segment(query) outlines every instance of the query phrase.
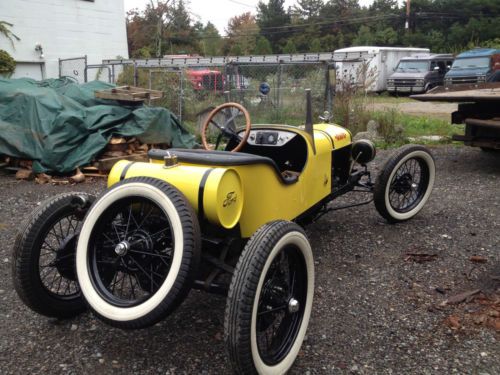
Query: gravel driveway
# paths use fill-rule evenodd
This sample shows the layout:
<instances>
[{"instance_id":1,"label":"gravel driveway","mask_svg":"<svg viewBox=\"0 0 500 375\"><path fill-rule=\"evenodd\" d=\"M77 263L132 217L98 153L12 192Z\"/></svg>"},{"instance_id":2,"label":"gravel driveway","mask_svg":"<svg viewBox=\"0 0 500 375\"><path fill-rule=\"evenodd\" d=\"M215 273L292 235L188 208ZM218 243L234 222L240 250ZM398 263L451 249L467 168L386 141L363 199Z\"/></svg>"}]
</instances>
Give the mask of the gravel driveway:
<instances>
[{"instance_id":1,"label":"gravel driveway","mask_svg":"<svg viewBox=\"0 0 500 375\"><path fill-rule=\"evenodd\" d=\"M396 226L386 224L371 205L330 213L307 229L315 252L317 281L311 324L301 352L291 372L295 374L500 374L500 330L498 281L500 276L500 155L464 147L441 147L432 149L436 158L438 175L434 192L426 208L413 220ZM215 374L230 373L224 352L223 331L224 298L194 291L177 312L158 325L142 331L123 331L106 326L88 313L71 320L55 321L34 314L21 303L13 289L11 279L11 248L18 224L40 201L56 193L70 190L99 191L105 187L102 180L71 186L37 185L33 182L18 182L10 176L0 176L0 292L0 374L34 373ZM455 305L444 305L442 301L478 287L483 291ZM378 166L390 153L380 152ZM470 256L478 256L478 262L471 262ZM350 198L343 197L338 203Z\"/></svg>"}]
</instances>

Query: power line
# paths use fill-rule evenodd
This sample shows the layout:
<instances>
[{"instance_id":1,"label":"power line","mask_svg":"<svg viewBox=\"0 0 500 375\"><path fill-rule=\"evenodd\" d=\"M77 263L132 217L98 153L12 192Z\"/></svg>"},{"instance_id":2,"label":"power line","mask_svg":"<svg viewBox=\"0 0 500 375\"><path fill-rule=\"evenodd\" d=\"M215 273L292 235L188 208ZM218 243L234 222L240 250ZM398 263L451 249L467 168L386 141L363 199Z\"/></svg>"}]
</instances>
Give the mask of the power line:
<instances>
[{"instance_id":1,"label":"power line","mask_svg":"<svg viewBox=\"0 0 500 375\"><path fill-rule=\"evenodd\" d=\"M228 0L229 2L234 3L239 5L248 7L254 9L255 9L255 6L244 3L239 1L233 0Z\"/></svg>"}]
</instances>

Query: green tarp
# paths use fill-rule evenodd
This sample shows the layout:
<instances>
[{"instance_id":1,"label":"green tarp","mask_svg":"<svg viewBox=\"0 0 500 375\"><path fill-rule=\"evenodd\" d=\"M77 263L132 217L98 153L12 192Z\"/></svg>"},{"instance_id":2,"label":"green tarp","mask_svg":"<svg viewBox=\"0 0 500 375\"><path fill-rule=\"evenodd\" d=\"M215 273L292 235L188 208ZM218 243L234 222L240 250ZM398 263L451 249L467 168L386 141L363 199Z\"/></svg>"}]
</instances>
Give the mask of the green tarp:
<instances>
[{"instance_id":1,"label":"green tarp","mask_svg":"<svg viewBox=\"0 0 500 375\"><path fill-rule=\"evenodd\" d=\"M115 86L97 81L79 85L65 78L40 81L28 79L0 79L0 153L17 158L33 160L33 168L36 173L47 172L56 172L65 173L74 171L75 167L87 165L105 148L112 136L123 137L137 137L141 142L157 144L164 143L181 148L192 148L195 144L194 138L180 123L178 119L165 108L144 106L128 107L112 101L95 99L93 91L111 88Z\"/></svg>"}]
</instances>

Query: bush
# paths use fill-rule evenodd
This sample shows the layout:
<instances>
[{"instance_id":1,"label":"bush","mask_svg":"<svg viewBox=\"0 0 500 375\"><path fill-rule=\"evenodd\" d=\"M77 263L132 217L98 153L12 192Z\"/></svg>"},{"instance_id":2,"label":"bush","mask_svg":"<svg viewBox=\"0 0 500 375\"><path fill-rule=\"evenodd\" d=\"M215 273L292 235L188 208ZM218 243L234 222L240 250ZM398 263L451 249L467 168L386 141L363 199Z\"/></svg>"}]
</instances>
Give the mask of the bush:
<instances>
[{"instance_id":1,"label":"bush","mask_svg":"<svg viewBox=\"0 0 500 375\"><path fill-rule=\"evenodd\" d=\"M10 77L14 72L16 67L16 63L15 61L10 54L3 50L0 50L0 75L3 76Z\"/></svg>"},{"instance_id":2,"label":"bush","mask_svg":"<svg viewBox=\"0 0 500 375\"><path fill-rule=\"evenodd\" d=\"M379 135L383 138L386 143L391 144L400 144L405 142L406 138L404 134L404 129L400 122L400 112L395 109L388 109L383 112L374 113L373 116L379 125L378 129Z\"/></svg>"}]
</instances>

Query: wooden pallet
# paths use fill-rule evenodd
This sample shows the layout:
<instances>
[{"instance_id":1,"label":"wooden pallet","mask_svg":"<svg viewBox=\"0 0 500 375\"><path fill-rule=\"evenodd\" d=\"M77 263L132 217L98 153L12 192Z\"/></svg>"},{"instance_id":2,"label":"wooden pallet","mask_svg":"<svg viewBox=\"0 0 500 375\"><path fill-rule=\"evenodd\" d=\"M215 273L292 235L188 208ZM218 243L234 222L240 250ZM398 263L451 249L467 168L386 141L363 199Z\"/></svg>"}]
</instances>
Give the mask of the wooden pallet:
<instances>
[{"instance_id":1,"label":"wooden pallet","mask_svg":"<svg viewBox=\"0 0 500 375\"><path fill-rule=\"evenodd\" d=\"M156 90L152 90L131 86L120 86L115 88L104 90L95 91L95 97L101 99L115 100L119 101L134 102L142 102L148 100L152 100L159 99L163 97L163 92Z\"/></svg>"}]
</instances>

